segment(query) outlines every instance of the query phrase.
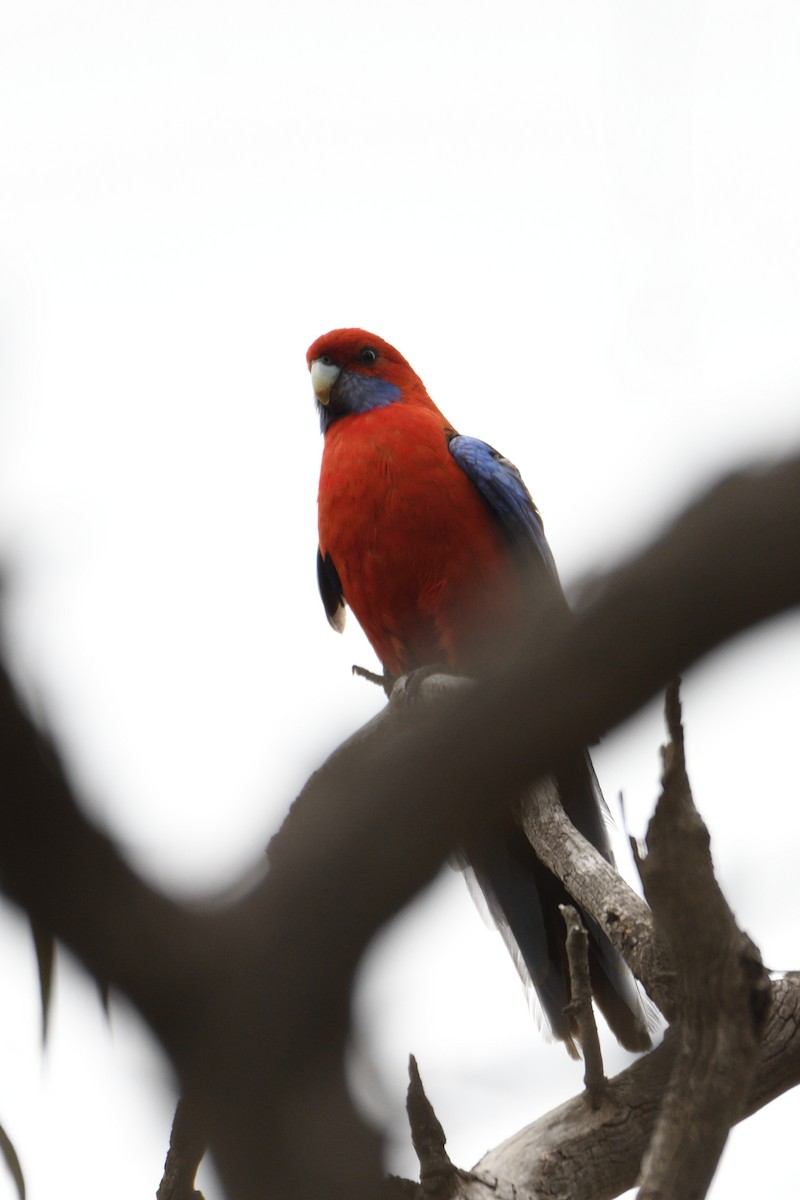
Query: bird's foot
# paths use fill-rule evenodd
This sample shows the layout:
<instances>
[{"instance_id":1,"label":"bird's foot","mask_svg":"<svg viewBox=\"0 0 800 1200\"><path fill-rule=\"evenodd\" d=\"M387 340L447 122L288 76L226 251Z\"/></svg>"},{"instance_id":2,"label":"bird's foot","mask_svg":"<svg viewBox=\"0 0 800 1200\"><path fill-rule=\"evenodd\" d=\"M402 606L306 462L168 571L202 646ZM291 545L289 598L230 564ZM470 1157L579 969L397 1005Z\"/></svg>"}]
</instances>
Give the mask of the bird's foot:
<instances>
[{"instance_id":1,"label":"bird's foot","mask_svg":"<svg viewBox=\"0 0 800 1200\"><path fill-rule=\"evenodd\" d=\"M460 674L445 663L424 665L401 676L395 676L386 671L380 674L369 669L355 664L351 667L353 674L383 688L386 695L393 703L400 705L412 705L438 691L450 690L444 682L438 685L428 682L436 677L440 680L458 678Z\"/></svg>"},{"instance_id":2,"label":"bird's foot","mask_svg":"<svg viewBox=\"0 0 800 1200\"><path fill-rule=\"evenodd\" d=\"M430 681L436 678L448 677L452 678L458 674L445 663L426 665L413 670L395 680L390 695L391 701L395 704L406 706L414 705L421 701L429 699L431 695L440 690L447 690L442 684L438 687Z\"/></svg>"}]
</instances>

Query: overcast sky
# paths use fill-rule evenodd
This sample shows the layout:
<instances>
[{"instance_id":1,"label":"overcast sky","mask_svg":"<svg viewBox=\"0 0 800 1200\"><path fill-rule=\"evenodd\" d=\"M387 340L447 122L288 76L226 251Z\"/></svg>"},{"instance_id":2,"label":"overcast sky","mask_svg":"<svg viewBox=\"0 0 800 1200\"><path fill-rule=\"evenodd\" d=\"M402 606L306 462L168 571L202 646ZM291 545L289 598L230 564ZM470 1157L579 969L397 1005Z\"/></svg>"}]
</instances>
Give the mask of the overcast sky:
<instances>
[{"instance_id":1,"label":"overcast sky","mask_svg":"<svg viewBox=\"0 0 800 1200\"><path fill-rule=\"evenodd\" d=\"M315 495L321 445L303 353L323 330L357 323L399 346L457 429L492 442L518 464L538 503L566 586L629 555L708 482L735 464L783 452L800 441L800 10L794 3L466 0L99 3L14 0L0 8L0 553L9 577L7 643L17 675L58 737L86 804L148 877L177 893L216 891L254 864L307 775L382 703L381 693L349 675L351 662L376 663L352 619L343 638L331 633L315 590ZM393 1129L392 1169L415 1170L401 1115L408 1052L414 1052L456 1161L467 1168L488 1148L580 1088L581 1070L540 1037L500 938L485 931L460 878L448 870L372 953L359 997L358 1085ZM24 922L1 912L0 1119L19 1149L33 1200L61 1193L124 1200L153 1195L159 1180L175 1096L157 1051L121 1003L107 1025L88 980L63 956L48 1051L40 1056L35 969ZM800 826L796 755L800 629L795 618L754 634L690 673L684 692L689 764L697 802L710 827L718 875L738 916L774 968L798 967L796 856ZM711 1197L786 1194L799 1101L791 1094L734 1133ZM631 832L642 833L656 797L662 722L657 705L597 749L596 769L613 810L622 791ZM628 1059L607 1043L610 1070ZM0 1168L0 1198L14 1194ZM207 1200L220 1193L205 1170Z\"/></svg>"}]
</instances>

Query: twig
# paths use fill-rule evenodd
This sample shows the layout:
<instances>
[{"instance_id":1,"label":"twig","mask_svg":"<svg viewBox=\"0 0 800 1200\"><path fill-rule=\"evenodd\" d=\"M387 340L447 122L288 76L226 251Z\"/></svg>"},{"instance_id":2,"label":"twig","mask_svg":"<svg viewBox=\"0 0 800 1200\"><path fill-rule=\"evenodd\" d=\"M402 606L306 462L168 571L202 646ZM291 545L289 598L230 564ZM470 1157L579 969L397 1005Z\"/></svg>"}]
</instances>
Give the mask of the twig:
<instances>
[{"instance_id":1,"label":"twig","mask_svg":"<svg viewBox=\"0 0 800 1200\"><path fill-rule=\"evenodd\" d=\"M588 936L576 909L570 905L561 905L560 909L567 928L566 946L569 968L571 999L568 1007L578 1024L580 1042L585 1064L584 1083L592 1107L598 1107L606 1089L607 1081L604 1070L601 1047L592 1004L592 990L589 967Z\"/></svg>"},{"instance_id":2,"label":"twig","mask_svg":"<svg viewBox=\"0 0 800 1200\"><path fill-rule=\"evenodd\" d=\"M426 1195L437 1198L451 1196L455 1176L457 1172L445 1150L445 1133L425 1093L415 1057L411 1055L409 1062L409 1084L406 1105L413 1145L420 1164L420 1177L422 1188Z\"/></svg>"},{"instance_id":3,"label":"twig","mask_svg":"<svg viewBox=\"0 0 800 1200\"><path fill-rule=\"evenodd\" d=\"M164 1173L155 1200L204 1200L202 1194L194 1188L195 1177L206 1148L206 1142L199 1130L198 1115L185 1099L180 1099L176 1107L170 1138L169 1148L165 1163Z\"/></svg>"}]
</instances>

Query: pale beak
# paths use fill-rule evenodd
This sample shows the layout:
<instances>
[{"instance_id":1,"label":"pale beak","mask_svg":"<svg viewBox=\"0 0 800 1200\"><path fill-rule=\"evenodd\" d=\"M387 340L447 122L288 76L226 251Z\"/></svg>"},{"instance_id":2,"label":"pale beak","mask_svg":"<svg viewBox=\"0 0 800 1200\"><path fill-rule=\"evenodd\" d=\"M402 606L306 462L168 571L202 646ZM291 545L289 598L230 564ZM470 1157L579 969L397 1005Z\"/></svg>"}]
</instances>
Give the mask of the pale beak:
<instances>
[{"instance_id":1,"label":"pale beak","mask_svg":"<svg viewBox=\"0 0 800 1200\"><path fill-rule=\"evenodd\" d=\"M317 400L322 406L327 406L330 400L330 393L340 373L340 368L332 363L325 363L320 358L312 361L310 370L312 385Z\"/></svg>"}]
</instances>

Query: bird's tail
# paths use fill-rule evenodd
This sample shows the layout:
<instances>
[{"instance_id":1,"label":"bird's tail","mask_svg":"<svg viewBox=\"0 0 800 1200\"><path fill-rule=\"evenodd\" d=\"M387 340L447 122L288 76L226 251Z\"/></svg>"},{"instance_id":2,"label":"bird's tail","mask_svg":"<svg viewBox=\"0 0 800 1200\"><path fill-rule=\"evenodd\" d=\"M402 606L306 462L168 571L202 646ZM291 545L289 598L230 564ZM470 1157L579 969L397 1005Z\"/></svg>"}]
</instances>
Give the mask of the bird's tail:
<instances>
[{"instance_id":1,"label":"bird's tail","mask_svg":"<svg viewBox=\"0 0 800 1200\"><path fill-rule=\"evenodd\" d=\"M493 919L505 939L524 981L533 986L552 1034L565 1043L572 1056L577 1055L578 1028L574 1018L566 1010L571 998L566 948L566 931L559 905L574 904L563 885L537 857L522 830L510 820L507 826L475 852L470 852L469 861ZM589 936L589 965L593 996L613 1033L624 1047L632 1051L645 1051L652 1043L643 1001L628 967L595 921L581 910L581 918ZM613 857L601 807L603 802L587 755L557 773L556 778L565 809L576 827L613 864Z\"/></svg>"}]
</instances>

